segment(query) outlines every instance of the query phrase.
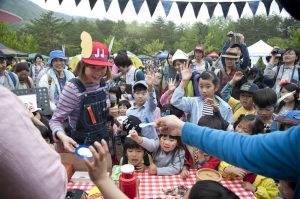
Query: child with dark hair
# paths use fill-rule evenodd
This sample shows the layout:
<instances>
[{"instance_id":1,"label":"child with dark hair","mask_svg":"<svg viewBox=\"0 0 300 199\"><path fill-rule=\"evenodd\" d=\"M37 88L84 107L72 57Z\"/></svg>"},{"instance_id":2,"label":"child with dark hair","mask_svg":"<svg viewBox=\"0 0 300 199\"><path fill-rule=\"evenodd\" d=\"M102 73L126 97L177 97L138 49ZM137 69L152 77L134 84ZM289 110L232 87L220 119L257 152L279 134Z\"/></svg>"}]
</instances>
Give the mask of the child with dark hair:
<instances>
[{"instance_id":1,"label":"child with dark hair","mask_svg":"<svg viewBox=\"0 0 300 199\"><path fill-rule=\"evenodd\" d=\"M130 105L129 101L125 100L121 100L118 104L119 116L124 116L126 115L126 111L131 107L131 103Z\"/></svg>"},{"instance_id":2,"label":"child with dark hair","mask_svg":"<svg viewBox=\"0 0 300 199\"><path fill-rule=\"evenodd\" d=\"M231 96L232 90L236 83L240 81L244 76L244 74L240 71L236 71L232 79L225 85L221 91L221 95L224 100L230 105L233 111L233 121L235 122L241 114L255 114L255 110L253 102L253 94L258 90L258 86L256 84L248 82L244 83L240 88L240 91L239 100Z\"/></svg>"},{"instance_id":3,"label":"child with dark hair","mask_svg":"<svg viewBox=\"0 0 300 199\"><path fill-rule=\"evenodd\" d=\"M139 171L143 171L148 168L153 161L150 155L146 152L144 148L138 144L130 137L126 137L125 140L125 153L121 159L120 162L121 165L128 164L132 164L135 168L135 170Z\"/></svg>"},{"instance_id":4,"label":"child with dark hair","mask_svg":"<svg viewBox=\"0 0 300 199\"><path fill-rule=\"evenodd\" d=\"M155 111L157 107L157 102L155 93L154 88L154 75L153 71L147 74L145 78L145 81L139 81L134 84L133 89L133 95L135 100L134 105L127 110L126 115L133 115L137 117L144 123L154 122L155 118L156 120L156 115ZM156 139L158 138L157 133L154 127L152 126L148 126L144 128L143 128L141 132L142 135L150 139Z\"/></svg>"},{"instance_id":5,"label":"child with dark hair","mask_svg":"<svg viewBox=\"0 0 300 199\"><path fill-rule=\"evenodd\" d=\"M273 198L278 196L279 192L278 188L275 183L273 179L258 175L245 170L241 168L236 167L225 162L221 161L219 168L219 172L222 174L223 178L229 179L233 179L237 178L243 180L243 187L247 190L252 192L258 199ZM254 115L241 115L235 123L235 131L244 134L251 135L255 135L263 131L264 127L264 123L258 116Z\"/></svg>"},{"instance_id":6,"label":"child with dark hair","mask_svg":"<svg viewBox=\"0 0 300 199\"><path fill-rule=\"evenodd\" d=\"M257 114L262 120L264 122L265 126L266 127L264 132L268 133L273 131L278 130L278 125L277 123L273 121L275 115L274 113L277 101L277 96L274 90L270 88L265 88L263 89L259 89L255 92L253 96L253 100Z\"/></svg>"},{"instance_id":7,"label":"child with dark hair","mask_svg":"<svg viewBox=\"0 0 300 199\"><path fill-rule=\"evenodd\" d=\"M171 101L172 105L185 112L189 113L191 117L190 116L191 123L197 124L200 118L204 115L213 115L213 109L217 106L222 116L228 123L232 123L232 116L233 116L231 108L226 102L216 95L219 88L219 79L214 73L209 71L205 71L200 74L198 88L199 86L200 96L198 97L184 97L184 90L192 76L192 71L190 66L188 63L184 66L182 66L181 73L182 79L179 85L175 90L172 97Z\"/></svg>"},{"instance_id":8,"label":"child with dark hair","mask_svg":"<svg viewBox=\"0 0 300 199\"><path fill-rule=\"evenodd\" d=\"M298 99L299 97L300 90L299 86L293 83L286 82L281 84L280 92L281 96L287 95L287 94L291 92L296 92L292 95L288 96L283 100L282 100L276 108L275 113L281 115L283 115L287 113L288 111L293 110L300 110L300 103Z\"/></svg>"},{"instance_id":9,"label":"child with dark hair","mask_svg":"<svg viewBox=\"0 0 300 199\"><path fill-rule=\"evenodd\" d=\"M174 115L180 119L184 117L184 112L181 110L170 104L166 104L162 106L161 111L161 116L163 117L169 115Z\"/></svg>"},{"instance_id":10,"label":"child with dark hair","mask_svg":"<svg viewBox=\"0 0 300 199\"><path fill-rule=\"evenodd\" d=\"M19 79L19 85L18 89L24 89L33 88L34 86L33 80L29 77L29 67L27 62L20 62L15 65L14 71L17 75Z\"/></svg>"},{"instance_id":11,"label":"child with dark hair","mask_svg":"<svg viewBox=\"0 0 300 199\"><path fill-rule=\"evenodd\" d=\"M139 136L136 131L131 131L130 134L131 138L141 146L147 150L147 151L152 152L153 158L156 163L149 166L149 173L155 175L175 175L179 173L183 167L184 163L185 155L185 151L182 145L180 136L175 136L160 134L158 139L147 139L149 138Z\"/></svg>"},{"instance_id":12,"label":"child with dark hair","mask_svg":"<svg viewBox=\"0 0 300 199\"><path fill-rule=\"evenodd\" d=\"M227 188L223 186L219 182L208 180L202 180L204 181L199 181L194 184L190 190L184 198L189 199L238 199L239 197L237 196L231 191Z\"/></svg>"},{"instance_id":13,"label":"child with dark hair","mask_svg":"<svg viewBox=\"0 0 300 199\"><path fill-rule=\"evenodd\" d=\"M184 179L188 177L189 176L189 172L188 170L192 168L196 169L203 168L208 168L215 169L217 170L219 163L220 165L220 160L194 147L188 146L187 147L188 151L185 152L191 154L192 160L192 164L185 164L184 167L181 172L181 177ZM222 120L219 116L213 115L204 115L206 116L202 116L198 122L198 125L201 126L208 127L213 129L224 130L224 124Z\"/></svg>"}]
</instances>

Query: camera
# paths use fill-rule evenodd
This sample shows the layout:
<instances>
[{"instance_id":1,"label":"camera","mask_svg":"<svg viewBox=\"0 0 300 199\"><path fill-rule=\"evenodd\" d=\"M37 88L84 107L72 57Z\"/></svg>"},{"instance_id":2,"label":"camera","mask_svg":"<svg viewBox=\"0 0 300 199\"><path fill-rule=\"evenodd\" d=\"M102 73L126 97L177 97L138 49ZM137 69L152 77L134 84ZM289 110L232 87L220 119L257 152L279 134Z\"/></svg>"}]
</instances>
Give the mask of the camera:
<instances>
[{"instance_id":1,"label":"camera","mask_svg":"<svg viewBox=\"0 0 300 199\"><path fill-rule=\"evenodd\" d=\"M227 36L230 37L237 37L241 35L240 33L236 33L232 31L231 31L227 33Z\"/></svg>"},{"instance_id":2,"label":"camera","mask_svg":"<svg viewBox=\"0 0 300 199\"><path fill-rule=\"evenodd\" d=\"M271 51L272 56L273 55L276 56L280 56L285 53L285 49L275 48Z\"/></svg>"}]
</instances>

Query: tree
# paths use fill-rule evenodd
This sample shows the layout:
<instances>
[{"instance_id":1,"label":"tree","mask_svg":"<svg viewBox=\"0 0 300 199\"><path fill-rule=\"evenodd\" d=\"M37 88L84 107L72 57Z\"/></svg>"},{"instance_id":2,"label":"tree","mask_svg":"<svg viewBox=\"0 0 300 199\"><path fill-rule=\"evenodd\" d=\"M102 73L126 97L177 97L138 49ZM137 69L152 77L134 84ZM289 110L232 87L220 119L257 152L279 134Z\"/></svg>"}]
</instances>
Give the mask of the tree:
<instances>
[{"instance_id":1,"label":"tree","mask_svg":"<svg viewBox=\"0 0 300 199\"><path fill-rule=\"evenodd\" d=\"M269 39L268 38L267 43L272 46L277 46L281 48L287 48L289 46L289 42L288 39L277 37L273 37Z\"/></svg>"},{"instance_id":2,"label":"tree","mask_svg":"<svg viewBox=\"0 0 300 199\"><path fill-rule=\"evenodd\" d=\"M38 49L41 53L45 54L49 54L49 52L55 49L61 49L63 42L64 34L64 30L69 27L70 23L61 18L57 18L55 17L53 12L51 11L44 14L42 14L40 18L32 20L27 24L23 30L26 34L27 33L31 34L38 43L39 45Z\"/></svg>"},{"instance_id":3,"label":"tree","mask_svg":"<svg viewBox=\"0 0 300 199\"><path fill-rule=\"evenodd\" d=\"M149 55L151 55L160 50L164 48L164 42L162 42L157 39L158 40L153 40L152 42L147 44L144 47L144 51L142 51Z\"/></svg>"},{"instance_id":4,"label":"tree","mask_svg":"<svg viewBox=\"0 0 300 199\"><path fill-rule=\"evenodd\" d=\"M290 46L296 48L296 49L300 49L300 28L298 28L296 29L290 30L289 32L290 42Z\"/></svg>"},{"instance_id":5,"label":"tree","mask_svg":"<svg viewBox=\"0 0 300 199\"><path fill-rule=\"evenodd\" d=\"M36 52L38 45L36 41L33 37L33 36L29 34L21 33L17 34L17 32L9 29L9 28L8 24L4 23L0 23L0 32L1 38L0 42L7 46L8 47L21 51L28 53Z\"/></svg>"}]
</instances>

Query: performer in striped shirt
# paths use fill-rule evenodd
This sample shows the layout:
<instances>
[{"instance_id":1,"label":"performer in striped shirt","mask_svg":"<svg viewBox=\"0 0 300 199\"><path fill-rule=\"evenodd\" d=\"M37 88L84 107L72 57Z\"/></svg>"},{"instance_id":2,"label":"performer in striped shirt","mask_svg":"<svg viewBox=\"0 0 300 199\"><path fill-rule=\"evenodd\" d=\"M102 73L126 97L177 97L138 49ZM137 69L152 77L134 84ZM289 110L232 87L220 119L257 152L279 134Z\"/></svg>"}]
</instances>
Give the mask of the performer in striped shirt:
<instances>
[{"instance_id":1,"label":"performer in striped shirt","mask_svg":"<svg viewBox=\"0 0 300 199\"><path fill-rule=\"evenodd\" d=\"M111 75L109 67L112 64L108 62L109 53L107 47L102 43L94 41L89 52L91 52L89 56L83 54L81 60L76 67L75 72L79 77L70 80L65 86L62 92L56 109L50 121L50 126L56 140L58 140L62 142L66 151L73 152L78 145L91 145L96 141L100 142L101 139L105 139L108 143L108 131L106 126L107 118L107 104L106 102L108 98L107 87L104 79L109 79ZM68 118L71 127L71 131L68 135L64 132L63 121Z\"/></svg>"}]
</instances>

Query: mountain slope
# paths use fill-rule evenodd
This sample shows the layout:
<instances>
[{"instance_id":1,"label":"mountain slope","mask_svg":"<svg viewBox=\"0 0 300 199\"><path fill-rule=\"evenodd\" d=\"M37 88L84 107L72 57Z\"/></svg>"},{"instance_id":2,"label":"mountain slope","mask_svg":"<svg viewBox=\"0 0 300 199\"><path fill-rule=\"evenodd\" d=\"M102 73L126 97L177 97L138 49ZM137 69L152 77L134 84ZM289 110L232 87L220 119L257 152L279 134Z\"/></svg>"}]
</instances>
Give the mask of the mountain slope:
<instances>
[{"instance_id":1,"label":"mountain slope","mask_svg":"<svg viewBox=\"0 0 300 199\"><path fill-rule=\"evenodd\" d=\"M42 14L48 12L48 10L46 10L40 7L32 2L28 0L0 0L0 8L4 10L6 10L15 14L23 18L24 22L29 21L35 18L37 18ZM63 18L66 20L70 20L73 18L78 18L80 17L76 17L54 12L56 17Z\"/></svg>"}]
</instances>

